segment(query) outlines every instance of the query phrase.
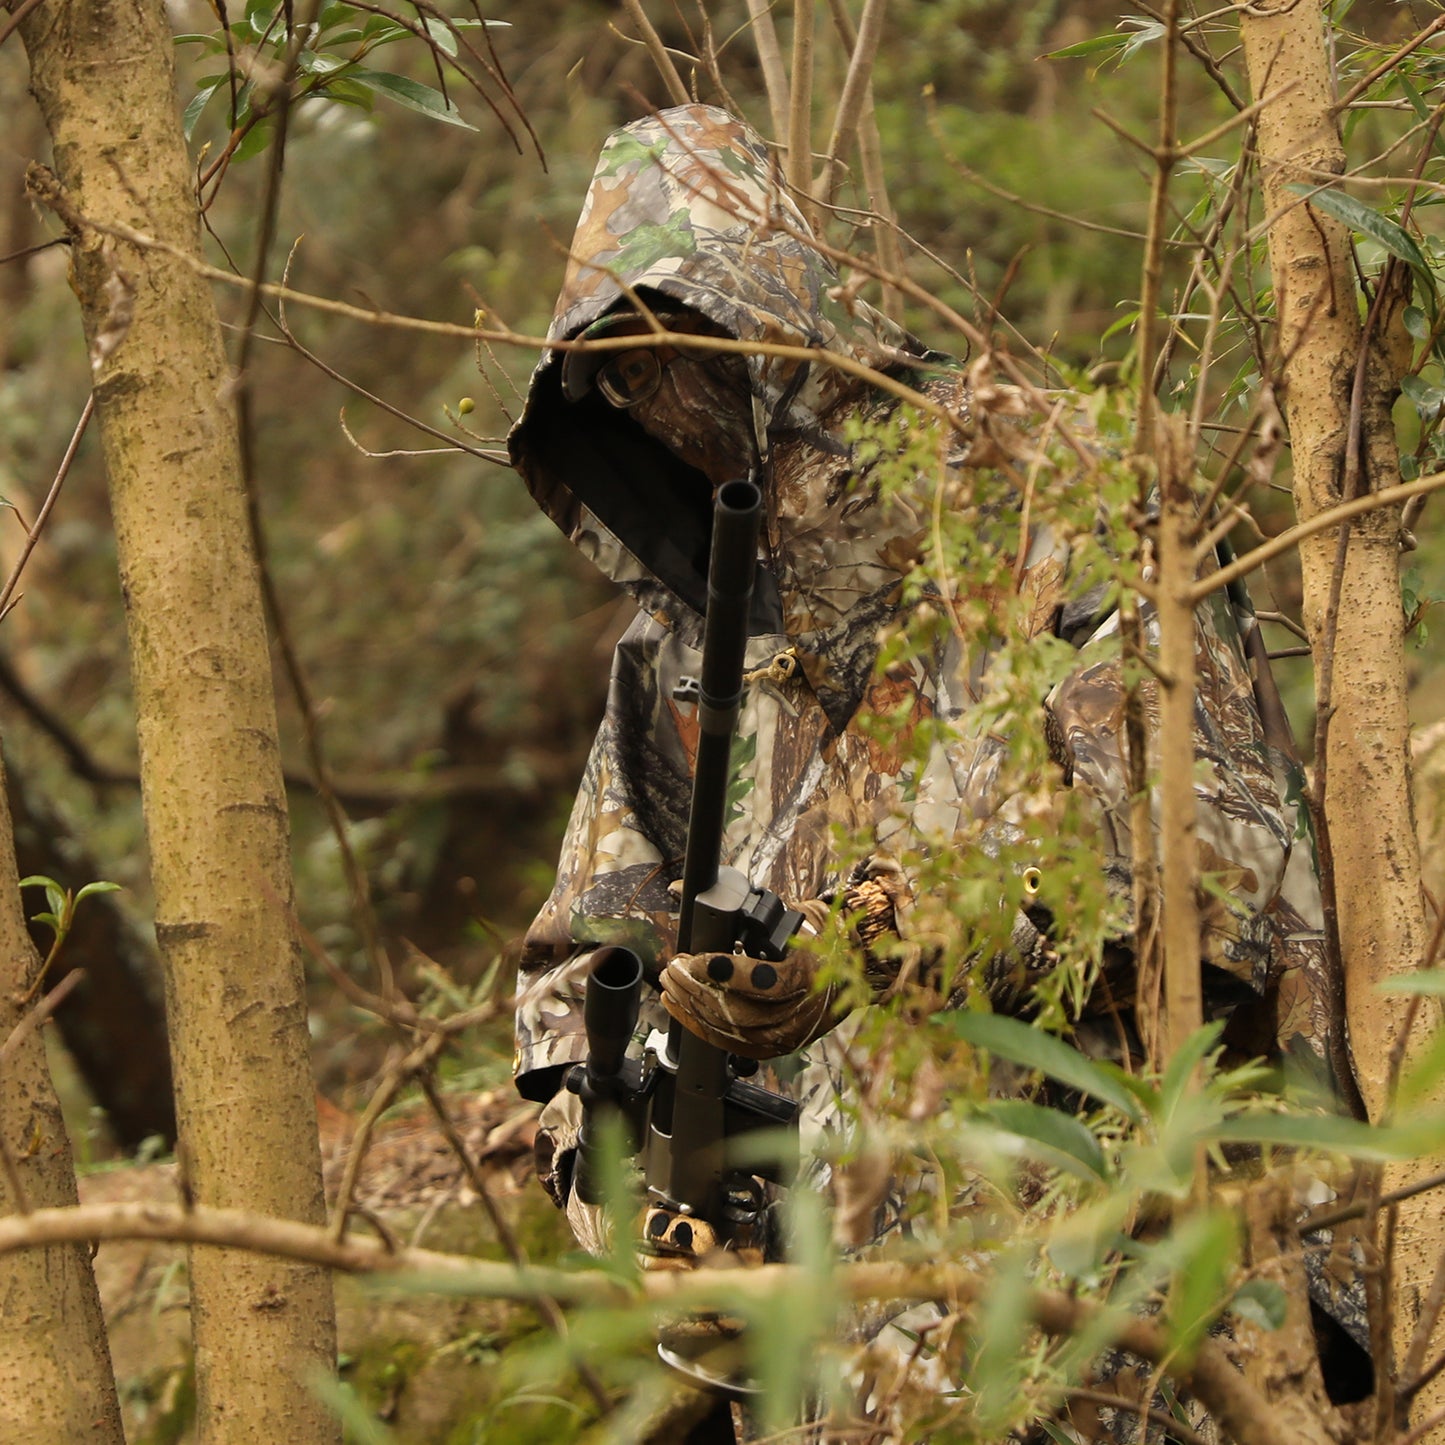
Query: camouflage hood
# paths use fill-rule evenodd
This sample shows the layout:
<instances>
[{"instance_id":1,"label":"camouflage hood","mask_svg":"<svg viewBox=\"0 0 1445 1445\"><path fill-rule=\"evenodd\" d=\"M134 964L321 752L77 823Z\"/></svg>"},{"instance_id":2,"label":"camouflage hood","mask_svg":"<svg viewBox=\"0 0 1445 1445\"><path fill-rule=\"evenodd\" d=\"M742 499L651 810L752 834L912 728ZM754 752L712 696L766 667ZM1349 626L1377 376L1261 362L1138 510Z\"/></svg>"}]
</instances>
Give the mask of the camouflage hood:
<instances>
[{"instance_id":1,"label":"camouflage hood","mask_svg":"<svg viewBox=\"0 0 1445 1445\"><path fill-rule=\"evenodd\" d=\"M871 668L877 621L888 613L914 550L917 517L889 511L853 485L841 420L865 410L876 392L865 382L826 363L830 352L920 384L911 369L927 362L928 388L947 402L962 398L962 380L949 363L844 290L833 263L816 249L804 217L783 189L773 159L756 132L718 108L691 104L663 112L615 132L604 148L580 217L549 339L595 338L642 305L662 315L687 310L736 341L816 349L818 360L750 354L732 361L747 390L753 416L733 431L729 453L750 456L765 489L767 519L754 616L754 634L783 634L836 728L852 716ZM592 388L579 396L564 380L565 353L549 350L534 373L526 408L510 439L512 460L540 506L587 557L688 643L700 636L711 513L710 480ZM720 444L724 425L698 414L693 423L700 445Z\"/></svg>"}]
</instances>

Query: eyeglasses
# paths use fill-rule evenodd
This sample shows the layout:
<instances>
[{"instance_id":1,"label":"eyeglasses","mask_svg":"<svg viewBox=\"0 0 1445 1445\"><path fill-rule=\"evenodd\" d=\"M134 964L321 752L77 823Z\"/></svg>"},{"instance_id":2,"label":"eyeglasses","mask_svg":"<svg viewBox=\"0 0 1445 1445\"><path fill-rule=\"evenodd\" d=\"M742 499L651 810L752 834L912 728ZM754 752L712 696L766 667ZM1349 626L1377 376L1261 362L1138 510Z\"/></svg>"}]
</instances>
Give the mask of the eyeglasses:
<instances>
[{"instance_id":1,"label":"eyeglasses","mask_svg":"<svg viewBox=\"0 0 1445 1445\"><path fill-rule=\"evenodd\" d=\"M602 364L596 375L596 385L608 402L619 409L628 409L650 399L659 390L665 359L656 348L639 348L619 353ZM668 347L667 357L674 354Z\"/></svg>"}]
</instances>

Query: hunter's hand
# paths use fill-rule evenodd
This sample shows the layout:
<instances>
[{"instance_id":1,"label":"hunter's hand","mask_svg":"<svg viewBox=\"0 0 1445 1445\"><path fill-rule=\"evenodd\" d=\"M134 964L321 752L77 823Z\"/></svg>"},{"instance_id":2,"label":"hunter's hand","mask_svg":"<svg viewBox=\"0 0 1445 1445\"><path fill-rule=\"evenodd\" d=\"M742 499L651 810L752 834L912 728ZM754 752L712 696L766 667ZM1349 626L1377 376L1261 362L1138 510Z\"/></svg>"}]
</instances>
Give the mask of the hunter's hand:
<instances>
[{"instance_id":1,"label":"hunter's hand","mask_svg":"<svg viewBox=\"0 0 1445 1445\"><path fill-rule=\"evenodd\" d=\"M721 1050L757 1059L771 1059L789 1054L835 1027L843 1015L834 1008L833 991L813 988L820 960L810 953L798 949L779 962L769 962L733 953L686 954L675 957L661 973L662 1002L668 1013L695 1034Z\"/></svg>"}]
</instances>

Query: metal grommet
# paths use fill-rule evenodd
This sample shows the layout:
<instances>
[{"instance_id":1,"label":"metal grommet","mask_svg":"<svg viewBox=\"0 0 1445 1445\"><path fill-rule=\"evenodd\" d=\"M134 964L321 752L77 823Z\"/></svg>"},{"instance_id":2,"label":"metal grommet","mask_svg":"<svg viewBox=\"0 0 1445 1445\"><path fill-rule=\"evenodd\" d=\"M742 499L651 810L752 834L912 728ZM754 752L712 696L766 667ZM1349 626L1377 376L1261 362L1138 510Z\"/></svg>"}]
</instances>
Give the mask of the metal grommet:
<instances>
[{"instance_id":1,"label":"metal grommet","mask_svg":"<svg viewBox=\"0 0 1445 1445\"><path fill-rule=\"evenodd\" d=\"M1037 867L1029 866L1023 870L1022 879L1025 893L1031 896L1037 895L1040 890L1042 882L1042 873Z\"/></svg>"}]
</instances>

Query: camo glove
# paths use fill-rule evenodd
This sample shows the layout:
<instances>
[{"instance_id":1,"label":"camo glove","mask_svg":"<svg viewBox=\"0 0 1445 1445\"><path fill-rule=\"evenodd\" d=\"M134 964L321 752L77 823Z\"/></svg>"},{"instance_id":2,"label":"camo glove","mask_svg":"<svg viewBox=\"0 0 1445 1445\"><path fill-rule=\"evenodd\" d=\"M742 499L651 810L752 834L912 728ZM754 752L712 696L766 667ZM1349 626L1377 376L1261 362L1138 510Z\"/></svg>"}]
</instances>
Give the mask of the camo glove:
<instances>
[{"instance_id":1,"label":"camo glove","mask_svg":"<svg viewBox=\"0 0 1445 1445\"><path fill-rule=\"evenodd\" d=\"M770 1059L790 1054L834 1027L843 1015L833 1010L833 990L814 988L821 960L813 953L795 951L776 963L736 954L688 954L676 956L661 973L662 1002L668 1013L685 1027L719 1049L755 1059Z\"/></svg>"},{"instance_id":2,"label":"camo glove","mask_svg":"<svg viewBox=\"0 0 1445 1445\"><path fill-rule=\"evenodd\" d=\"M762 1060L785 1056L816 1040L841 1022L848 1010L839 1004L835 987L817 985L821 958L809 950L794 950L777 963L724 952L677 955L661 973L662 1003L671 1016L708 1043L731 1053ZM855 918L851 930L855 943L863 949L868 980L875 998L881 997L895 982L899 965L876 958L869 945L895 932L908 899L907 883L895 864L878 860L859 870L844 888L844 909ZM806 932L819 933L832 907L832 899L816 899L800 905Z\"/></svg>"},{"instance_id":3,"label":"camo glove","mask_svg":"<svg viewBox=\"0 0 1445 1445\"><path fill-rule=\"evenodd\" d=\"M562 1087L544 1107L538 1119L534 1143L534 1157L538 1179L555 1204L564 1211L576 1240L590 1254L598 1256L608 1252L608 1234L606 1214L602 1207L584 1203L572 1186L582 1115L581 1099Z\"/></svg>"}]
</instances>

